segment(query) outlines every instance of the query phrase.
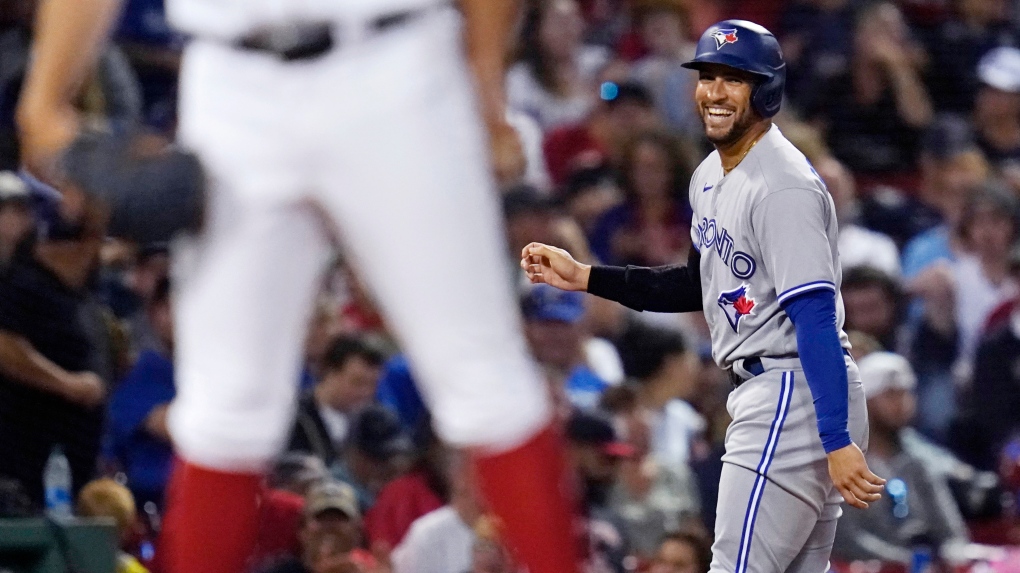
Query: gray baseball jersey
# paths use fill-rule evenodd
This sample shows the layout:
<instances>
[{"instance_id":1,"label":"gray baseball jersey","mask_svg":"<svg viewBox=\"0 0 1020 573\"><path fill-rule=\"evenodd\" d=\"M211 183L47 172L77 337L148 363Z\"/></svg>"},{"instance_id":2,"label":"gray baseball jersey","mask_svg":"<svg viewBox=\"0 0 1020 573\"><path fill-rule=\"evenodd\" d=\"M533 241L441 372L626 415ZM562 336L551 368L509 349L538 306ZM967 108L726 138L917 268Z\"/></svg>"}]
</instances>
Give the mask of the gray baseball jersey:
<instances>
[{"instance_id":1,"label":"gray baseball jersey","mask_svg":"<svg viewBox=\"0 0 1020 573\"><path fill-rule=\"evenodd\" d=\"M710 326L714 360L725 369L738 359L753 357L789 357L797 353L795 327L779 305L787 299L810 290L823 289L836 293L837 324L844 349L850 346L842 327L845 313L839 291L841 276L837 251L837 223L834 204L822 181L806 159L773 125L733 170L725 175L717 150L703 161L691 179L690 202L693 210L692 239L701 256L701 272L705 318Z\"/></svg>"}]
</instances>

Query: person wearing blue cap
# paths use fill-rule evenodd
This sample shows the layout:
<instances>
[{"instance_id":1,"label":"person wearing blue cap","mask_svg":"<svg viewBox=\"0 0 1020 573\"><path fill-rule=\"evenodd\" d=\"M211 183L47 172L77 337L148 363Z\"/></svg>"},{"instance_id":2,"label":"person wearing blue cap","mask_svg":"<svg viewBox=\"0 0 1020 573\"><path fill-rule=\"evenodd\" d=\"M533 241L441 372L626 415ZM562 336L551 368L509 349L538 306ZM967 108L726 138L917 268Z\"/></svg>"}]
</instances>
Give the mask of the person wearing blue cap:
<instances>
[{"instance_id":1,"label":"person wearing blue cap","mask_svg":"<svg viewBox=\"0 0 1020 573\"><path fill-rule=\"evenodd\" d=\"M534 285L522 299L522 310L525 320L525 332L532 350L539 362L558 378L563 377L563 389L569 401L576 407L589 410L597 408L602 392L611 385L599 376L585 361L584 344L586 336L582 321L585 314L583 293L563 291L544 285Z\"/></svg>"}]
</instances>

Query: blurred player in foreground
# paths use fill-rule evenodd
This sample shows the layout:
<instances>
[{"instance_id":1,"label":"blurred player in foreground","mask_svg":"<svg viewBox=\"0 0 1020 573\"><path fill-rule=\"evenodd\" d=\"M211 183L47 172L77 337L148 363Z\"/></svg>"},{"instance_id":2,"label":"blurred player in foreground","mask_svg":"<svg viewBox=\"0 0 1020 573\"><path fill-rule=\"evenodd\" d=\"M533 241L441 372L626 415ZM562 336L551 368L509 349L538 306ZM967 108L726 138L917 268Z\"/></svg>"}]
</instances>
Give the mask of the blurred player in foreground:
<instances>
[{"instance_id":1,"label":"blurred player in foreground","mask_svg":"<svg viewBox=\"0 0 1020 573\"><path fill-rule=\"evenodd\" d=\"M860 509L879 498L884 480L870 472L860 447L867 448L868 430L864 392L843 326L835 206L822 181L806 159L770 121L781 105L786 67L776 38L759 24L732 19L711 26L698 42L695 59L684 65L699 72L695 98L707 137L717 149L701 163L690 182L689 197L693 210L692 249L687 265L658 268L591 266L578 263L564 250L536 243L524 248L521 264L533 282L592 293L639 310L676 313L703 310L711 332L714 360L729 373L734 388L727 406L733 421L727 432L711 570L716 573L820 573L827 570L842 499Z\"/></svg>"},{"instance_id":2,"label":"blurred player in foreground","mask_svg":"<svg viewBox=\"0 0 1020 573\"><path fill-rule=\"evenodd\" d=\"M180 89L179 142L199 155L210 184L202 231L183 238L174 250L177 395L168 415L169 428L180 459L168 491L169 508L160 550L169 573L239 573L256 535L257 494L262 473L284 443L293 411L302 342L320 272L331 249L329 228L338 227L355 263L410 357L439 431L449 443L472 450L483 490L506 528L506 536L533 573L563 573L577 570L569 494L565 489L560 437L551 425L551 412L541 375L527 353L514 300L501 263L504 250L496 190L489 166L501 175L518 173L523 165L519 142L504 118L503 61L517 9L516 0L460 0L458 9L443 0L168 0L170 22L193 38L185 53ZM72 103L119 11L118 0L42 0L38 13L33 59L18 113L23 155L28 169L64 187L70 213L82 196L62 178L61 161L81 130ZM436 253L450 248L458 253L448 269L437 272ZM156 197L173 206L174 197Z\"/></svg>"}]
</instances>

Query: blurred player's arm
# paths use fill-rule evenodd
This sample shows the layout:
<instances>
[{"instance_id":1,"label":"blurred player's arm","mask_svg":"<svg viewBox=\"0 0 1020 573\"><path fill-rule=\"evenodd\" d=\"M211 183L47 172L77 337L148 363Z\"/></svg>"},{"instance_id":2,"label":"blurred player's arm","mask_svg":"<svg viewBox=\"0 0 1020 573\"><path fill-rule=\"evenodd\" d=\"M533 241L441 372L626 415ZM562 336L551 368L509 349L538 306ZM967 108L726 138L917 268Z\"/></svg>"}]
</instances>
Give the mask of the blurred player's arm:
<instances>
[{"instance_id":1,"label":"blurred player's arm","mask_svg":"<svg viewBox=\"0 0 1020 573\"><path fill-rule=\"evenodd\" d=\"M62 368L45 357L25 338L11 332L0 330L0 370L11 380L42 391L60 396L69 401L88 406L98 405L105 396L105 386L96 374L88 372L72 373Z\"/></svg>"},{"instance_id":2,"label":"blurred player's arm","mask_svg":"<svg viewBox=\"0 0 1020 573\"><path fill-rule=\"evenodd\" d=\"M60 153L78 134L78 121L74 103L81 86L93 69L119 9L120 0L42 0L38 8L32 52L32 64L28 72L20 99L17 114L23 161L32 172L41 177L48 178L54 173L55 162Z\"/></svg>"},{"instance_id":3,"label":"blurred player's arm","mask_svg":"<svg viewBox=\"0 0 1020 573\"><path fill-rule=\"evenodd\" d=\"M498 180L502 183L513 181L523 174L525 167L524 152L516 132L507 121L505 82L506 63L517 18L520 0L458 0L465 19L464 39L470 66L474 75L482 116L489 134L493 165Z\"/></svg>"},{"instance_id":4,"label":"blurred player's arm","mask_svg":"<svg viewBox=\"0 0 1020 573\"><path fill-rule=\"evenodd\" d=\"M623 267L586 265L577 261L565 250L538 243L531 243L523 250L521 265L533 284L542 282L564 290L584 291L602 298L615 301L635 310L658 312L691 312L703 309L700 269L700 253L692 246L687 265L662 266L653 268L632 266Z\"/></svg>"}]
</instances>

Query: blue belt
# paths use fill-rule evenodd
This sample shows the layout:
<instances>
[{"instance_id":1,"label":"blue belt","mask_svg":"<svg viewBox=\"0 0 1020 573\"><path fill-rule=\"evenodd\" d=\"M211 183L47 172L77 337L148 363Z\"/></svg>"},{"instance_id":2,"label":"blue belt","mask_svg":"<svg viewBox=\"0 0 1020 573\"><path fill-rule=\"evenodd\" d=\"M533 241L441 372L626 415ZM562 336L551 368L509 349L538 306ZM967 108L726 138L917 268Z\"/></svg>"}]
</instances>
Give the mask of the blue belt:
<instances>
[{"instance_id":1,"label":"blue belt","mask_svg":"<svg viewBox=\"0 0 1020 573\"><path fill-rule=\"evenodd\" d=\"M748 372L754 377L758 376L764 373L765 369L762 363L761 357L751 357L742 360L741 364L742 368ZM736 373L732 366L727 372L734 388L738 387L751 378L746 379ZM767 358L782 359L799 357L796 353L788 356L776 357L765 357ZM845 356L851 356L850 352L845 348L841 350Z\"/></svg>"}]
</instances>

